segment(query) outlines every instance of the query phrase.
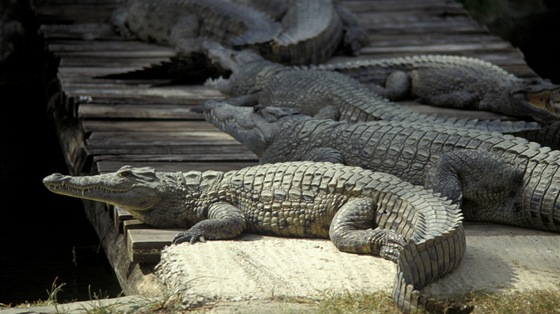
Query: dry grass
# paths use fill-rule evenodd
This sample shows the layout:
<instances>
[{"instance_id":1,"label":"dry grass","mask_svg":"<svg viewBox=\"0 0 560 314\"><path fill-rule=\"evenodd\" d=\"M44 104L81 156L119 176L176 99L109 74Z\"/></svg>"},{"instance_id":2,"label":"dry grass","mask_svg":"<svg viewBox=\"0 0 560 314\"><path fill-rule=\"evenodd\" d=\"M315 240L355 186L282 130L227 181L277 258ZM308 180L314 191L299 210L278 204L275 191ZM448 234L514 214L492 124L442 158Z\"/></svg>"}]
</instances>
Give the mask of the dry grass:
<instances>
[{"instance_id":1,"label":"dry grass","mask_svg":"<svg viewBox=\"0 0 560 314\"><path fill-rule=\"evenodd\" d=\"M529 313L552 314L560 314L560 291L540 290L539 291L521 292L506 294L500 294L481 292L472 292L464 296L464 300L468 301L475 305L474 314L491 314Z\"/></svg>"},{"instance_id":2,"label":"dry grass","mask_svg":"<svg viewBox=\"0 0 560 314\"><path fill-rule=\"evenodd\" d=\"M560 291L554 290L538 290L540 291L520 292L505 294L501 294L481 292L470 292L464 295L452 298L460 303L474 305L473 314L523 314L528 313L551 314L560 314ZM338 296L329 298L319 303L319 313L377 313L386 314L401 313L395 305L390 294L380 292L371 294Z\"/></svg>"},{"instance_id":3,"label":"dry grass","mask_svg":"<svg viewBox=\"0 0 560 314\"><path fill-rule=\"evenodd\" d=\"M560 314L560 290L541 290L535 291L501 294L482 292L472 292L453 298L458 303L474 305L473 314L515 314L519 313ZM377 292L370 294L360 294L330 295L319 301L315 300L295 299L271 299L270 303L281 302L285 304L302 303L312 304L316 310L310 313L354 314L363 313L396 314L401 313L394 303L390 294L386 292ZM196 309L186 307L175 299L170 296L158 301L148 303L131 312L136 313L171 313L204 312L211 309L213 305L209 304ZM19 305L18 307L40 306L51 305L55 306L57 314L65 312L58 308L57 295L65 284L63 283L58 284L55 280L50 290L47 290L48 300ZM85 313L104 314L121 313L116 309L118 303L110 305L94 304L91 308L83 309ZM93 294L92 301L101 299L99 295ZM286 313L290 312L288 305ZM1 307L12 307L5 305Z\"/></svg>"}]
</instances>

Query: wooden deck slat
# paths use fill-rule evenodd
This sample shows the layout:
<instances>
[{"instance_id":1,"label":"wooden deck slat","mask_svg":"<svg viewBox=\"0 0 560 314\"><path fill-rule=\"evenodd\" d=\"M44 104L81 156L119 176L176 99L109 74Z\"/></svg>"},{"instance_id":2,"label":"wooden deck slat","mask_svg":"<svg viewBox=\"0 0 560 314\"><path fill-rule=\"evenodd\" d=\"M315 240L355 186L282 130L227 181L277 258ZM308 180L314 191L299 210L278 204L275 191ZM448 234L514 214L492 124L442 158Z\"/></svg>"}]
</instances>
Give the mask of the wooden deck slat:
<instances>
[{"instance_id":1,"label":"wooden deck slat","mask_svg":"<svg viewBox=\"0 0 560 314\"><path fill-rule=\"evenodd\" d=\"M59 40L63 39L76 40L80 39L83 40L123 40L123 37L116 33L111 25L107 23L74 23L72 24L44 24L39 26L39 32L48 40Z\"/></svg>"},{"instance_id":2,"label":"wooden deck slat","mask_svg":"<svg viewBox=\"0 0 560 314\"><path fill-rule=\"evenodd\" d=\"M186 230L184 229L159 229L147 228L145 229L131 229L127 231L127 243L128 253L131 261L135 263L158 263L160 255L159 252L166 246L171 244L174 237L178 232Z\"/></svg>"},{"instance_id":3,"label":"wooden deck slat","mask_svg":"<svg viewBox=\"0 0 560 314\"><path fill-rule=\"evenodd\" d=\"M247 159L254 159L254 154L250 153L245 147L240 144L222 145L197 145L193 146L193 143L182 143L175 145L169 145L169 143L163 142L160 144L126 145L127 146L109 145L105 146L87 145L86 148L87 153L90 157L96 155L116 154L157 155L185 155L189 156L194 160L213 160L217 162L220 160L237 160L243 156Z\"/></svg>"},{"instance_id":4,"label":"wooden deck slat","mask_svg":"<svg viewBox=\"0 0 560 314\"><path fill-rule=\"evenodd\" d=\"M71 24L77 21L80 23L96 23L107 22L113 10L117 8L123 1L104 1L101 3L84 3L80 1L69 2L61 5L56 5L45 2L41 3L36 3L35 0L32 1L38 16L44 24Z\"/></svg>"},{"instance_id":5,"label":"wooden deck slat","mask_svg":"<svg viewBox=\"0 0 560 314\"><path fill-rule=\"evenodd\" d=\"M241 145L229 135L222 132L194 131L188 132L160 131L156 132L150 131L119 132L103 131L93 132L87 140L89 146L123 146L160 145L207 145L211 143L210 145Z\"/></svg>"},{"instance_id":6,"label":"wooden deck slat","mask_svg":"<svg viewBox=\"0 0 560 314\"><path fill-rule=\"evenodd\" d=\"M204 161L196 162L190 159L186 160L180 159L188 157L184 155L178 155L176 161L171 155L167 160L164 155L157 155L163 160L151 160L148 158L140 158L140 160L133 160L137 156L121 155L117 158L104 159L104 156L100 156L96 157L96 170L100 173L114 172L124 165L128 165L138 167L153 167L159 171L203 171L207 170L226 171L238 169L258 164L256 159L245 161L225 161L221 162L211 161Z\"/></svg>"},{"instance_id":7,"label":"wooden deck slat","mask_svg":"<svg viewBox=\"0 0 560 314\"><path fill-rule=\"evenodd\" d=\"M401 12L412 11L416 12L421 11L442 11L444 12L464 14L466 11L460 3L453 1L429 0L424 1L422 0L398 1L387 0L379 1L365 1L342 1L347 8L353 11L357 14L361 14L372 11L377 12L389 12L394 11Z\"/></svg>"},{"instance_id":8,"label":"wooden deck slat","mask_svg":"<svg viewBox=\"0 0 560 314\"><path fill-rule=\"evenodd\" d=\"M445 44L423 45L394 46L386 47L365 47L361 53L367 54L384 53L390 52L392 53L407 52L413 54L437 54L452 53L469 51L491 51L508 50L512 48L508 43L473 43L463 44L449 43Z\"/></svg>"},{"instance_id":9,"label":"wooden deck slat","mask_svg":"<svg viewBox=\"0 0 560 314\"><path fill-rule=\"evenodd\" d=\"M123 60L119 58L110 58L101 57L95 58L75 57L69 56L61 60L60 64L61 68L86 68L90 67L111 68L117 68L113 70L109 69L113 73L119 73L126 71L134 70L153 65L169 60L169 57L159 58L158 57L152 58L145 57L133 58L127 58L127 60Z\"/></svg>"},{"instance_id":10,"label":"wooden deck slat","mask_svg":"<svg viewBox=\"0 0 560 314\"><path fill-rule=\"evenodd\" d=\"M137 105L122 104L106 105L96 104L98 105L81 104L79 110L80 116L88 119L107 118L151 119L179 119L183 120L187 119L192 120L198 120L202 119L202 115L192 111L192 106L187 105L183 106L179 106L170 104L145 104L141 107ZM130 99L125 99L128 101L134 101Z\"/></svg>"},{"instance_id":11,"label":"wooden deck slat","mask_svg":"<svg viewBox=\"0 0 560 314\"><path fill-rule=\"evenodd\" d=\"M109 132L132 132L140 130L144 132L168 132L172 131L187 132L222 132L212 125L204 121L202 116L200 123L194 123L190 121L160 120L144 120L140 121L132 120L90 120L84 121L83 125L86 132L108 131Z\"/></svg>"},{"instance_id":12,"label":"wooden deck slat","mask_svg":"<svg viewBox=\"0 0 560 314\"><path fill-rule=\"evenodd\" d=\"M174 51L171 47L151 44L132 40L128 41L123 41L121 40L117 41L85 40L71 40L53 40L49 41L48 46L50 50L57 53L72 52L97 52L101 51L106 52L112 52L117 54L123 52L140 52L145 53L148 55L153 52L169 53L173 53Z\"/></svg>"},{"instance_id":13,"label":"wooden deck slat","mask_svg":"<svg viewBox=\"0 0 560 314\"><path fill-rule=\"evenodd\" d=\"M160 87L151 88L139 86L130 86L122 87L111 84L107 86L83 85L72 86L68 81L63 80L62 84L69 97L80 96L91 96L94 100L99 97L146 97L173 98L188 103L189 101L198 100L200 101L218 98L223 98L222 94L218 92L203 88L198 89L176 88L158 88Z\"/></svg>"}]
</instances>

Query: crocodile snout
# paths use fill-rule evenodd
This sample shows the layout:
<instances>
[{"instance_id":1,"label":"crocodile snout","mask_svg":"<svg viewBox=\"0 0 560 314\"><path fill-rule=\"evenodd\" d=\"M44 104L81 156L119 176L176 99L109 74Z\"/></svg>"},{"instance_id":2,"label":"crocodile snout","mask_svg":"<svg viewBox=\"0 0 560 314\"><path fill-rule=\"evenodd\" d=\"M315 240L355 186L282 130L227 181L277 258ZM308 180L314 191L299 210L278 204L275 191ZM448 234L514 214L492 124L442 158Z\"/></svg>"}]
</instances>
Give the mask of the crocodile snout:
<instances>
[{"instance_id":1,"label":"crocodile snout","mask_svg":"<svg viewBox=\"0 0 560 314\"><path fill-rule=\"evenodd\" d=\"M64 175L63 175L60 173L54 173L44 178L43 181L44 184L51 183L59 182L60 181L64 179Z\"/></svg>"}]
</instances>

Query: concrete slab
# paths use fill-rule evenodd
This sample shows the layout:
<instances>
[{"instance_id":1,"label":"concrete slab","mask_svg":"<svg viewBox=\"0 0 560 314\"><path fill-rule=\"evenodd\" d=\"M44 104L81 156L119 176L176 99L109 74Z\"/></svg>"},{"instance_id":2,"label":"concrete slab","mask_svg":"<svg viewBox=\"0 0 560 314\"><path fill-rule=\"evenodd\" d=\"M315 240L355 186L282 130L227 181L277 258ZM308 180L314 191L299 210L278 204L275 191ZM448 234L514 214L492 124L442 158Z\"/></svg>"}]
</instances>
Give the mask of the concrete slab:
<instances>
[{"instance_id":1,"label":"concrete slab","mask_svg":"<svg viewBox=\"0 0 560 314\"><path fill-rule=\"evenodd\" d=\"M283 313L317 313L317 304L294 302L293 298L318 299L337 294L383 291L391 292L396 271L395 264L380 258L339 252L329 240L282 238L247 234L235 240L215 241L195 245L185 244L166 247L162 253L162 259L156 270L156 275L164 282L171 293L177 292L184 302L183 307L198 306L208 303L209 307L203 307L199 310L206 313L248 313L265 312L270 314ZM491 224L478 224L466 223L465 228L467 239L467 250L464 260L454 272L429 286L424 291L427 295L444 297L473 290L482 290L500 293L546 289L560 292L560 234ZM57 306L0 309L0 314L47 313L81 313L85 311L102 308L124 313L142 312L159 299L137 296L129 296L113 299L71 303Z\"/></svg>"},{"instance_id":2,"label":"concrete slab","mask_svg":"<svg viewBox=\"0 0 560 314\"><path fill-rule=\"evenodd\" d=\"M156 268L156 274L170 290L182 294L184 299L199 303L222 301L262 300L276 298L322 298L333 294L381 291L391 292L396 271L396 265L386 260L369 256L339 252L329 240L291 239L254 235L245 235L235 240L170 246L163 249L161 261ZM466 224L467 252L460 266L453 273L425 288L425 294L435 296L447 296L477 290L504 292L546 289L560 290L560 234L492 224Z\"/></svg>"}]
</instances>

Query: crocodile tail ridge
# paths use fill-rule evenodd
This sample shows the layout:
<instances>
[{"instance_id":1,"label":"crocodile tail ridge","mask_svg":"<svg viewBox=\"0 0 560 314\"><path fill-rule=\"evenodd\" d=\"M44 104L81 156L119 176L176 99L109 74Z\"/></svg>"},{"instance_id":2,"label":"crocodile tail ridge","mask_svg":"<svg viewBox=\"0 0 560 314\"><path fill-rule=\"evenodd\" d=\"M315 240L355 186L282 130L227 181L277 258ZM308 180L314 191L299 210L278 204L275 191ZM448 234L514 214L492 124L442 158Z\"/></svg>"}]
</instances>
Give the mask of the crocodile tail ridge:
<instances>
[{"instance_id":1,"label":"crocodile tail ridge","mask_svg":"<svg viewBox=\"0 0 560 314\"><path fill-rule=\"evenodd\" d=\"M451 211L449 216L443 219L449 224L454 226L439 235L430 235L428 230L429 239L416 240L412 239L402 248L397 265L397 272L394 282L393 298L400 310L406 313L414 313L424 311L440 313L468 313L472 311L472 306L424 296L421 292L423 288L452 271L459 265L464 256L466 248L466 240L461 220L461 214L459 208L455 211Z\"/></svg>"}]
</instances>

